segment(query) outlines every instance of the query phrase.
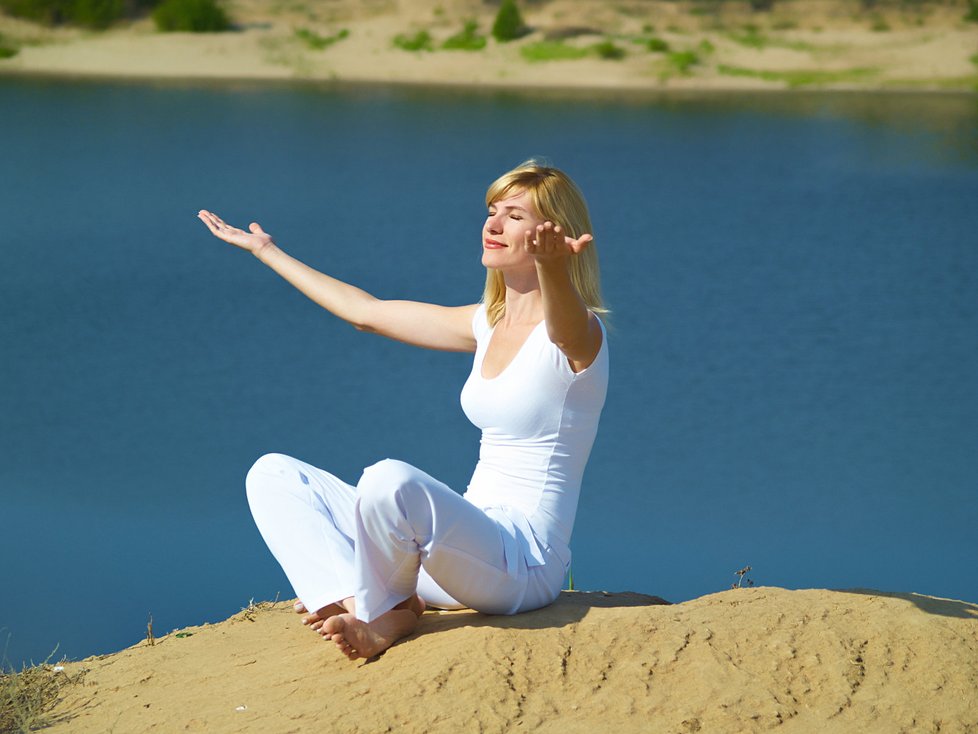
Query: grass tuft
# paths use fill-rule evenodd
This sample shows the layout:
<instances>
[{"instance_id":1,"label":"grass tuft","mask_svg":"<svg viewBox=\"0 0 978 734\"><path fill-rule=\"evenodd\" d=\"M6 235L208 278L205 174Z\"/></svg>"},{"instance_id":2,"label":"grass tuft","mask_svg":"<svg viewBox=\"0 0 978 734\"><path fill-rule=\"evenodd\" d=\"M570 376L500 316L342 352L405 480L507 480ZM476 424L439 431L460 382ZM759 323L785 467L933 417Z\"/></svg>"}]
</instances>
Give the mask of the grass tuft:
<instances>
[{"instance_id":1,"label":"grass tuft","mask_svg":"<svg viewBox=\"0 0 978 734\"><path fill-rule=\"evenodd\" d=\"M521 54L525 60L532 62L539 62L559 60L570 60L584 58L590 53L589 49L573 46L560 41L553 41L544 40L524 45L520 50Z\"/></svg>"},{"instance_id":2,"label":"grass tuft","mask_svg":"<svg viewBox=\"0 0 978 734\"><path fill-rule=\"evenodd\" d=\"M432 39L427 30L421 30L413 35L399 34L393 39L393 44L398 48L408 51L433 51L433 46Z\"/></svg>"},{"instance_id":3,"label":"grass tuft","mask_svg":"<svg viewBox=\"0 0 978 734\"><path fill-rule=\"evenodd\" d=\"M752 24L748 24L743 27L743 33L737 34L731 34L730 38L736 42L742 45L750 48L761 49L765 48L769 42L766 36L762 34L757 26Z\"/></svg>"},{"instance_id":4,"label":"grass tuft","mask_svg":"<svg viewBox=\"0 0 978 734\"><path fill-rule=\"evenodd\" d=\"M306 44L310 49L317 50L324 50L339 41L348 37L350 32L346 29L342 29L335 34L328 36L323 36L310 29L304 28L295 29L295 36Z\"/></svg>"},{"instance_id":5,"label":"grass tuft","mask_svg":"<svg viewBox=\"0 0 978 734\"><path fill-rule=\"evenodd\" d=\"M863 80L875 76L878 72L876 68L863 67L835 71L813 70L772 71L768 70L758 70L720 64L717 68L718 73L729 76L754 78L770 81L785 82L789 88L794 88L806 86L818 86Z\"/></svg>"},{"instance_id":6,"label":"grass tuft","mask_svg":"<svg viewBox=\"0 0 978 734\"><path fill-rule=\"evenodd\" d=\"M0 670L0 732L25 734L49 726L52 722L47 718L47 713L55 704L66 686L79 682L83 676L83 672L70 677L58 666L46 664L32 667L26 667L19 672Z\"/></svg>"},{"instance_id":7,"label":"grass tuft","mask_svg":"<svg viewBox=\"0 0 978 734\"><path fill-rule=\"evenodd\" d=\"M448 50L478 51L482 49L486 46L487 40L485 36L478 33L478 23L474 20L465 22L463 30L443 41L442 48Z\"/></svg>"}]
</instances>

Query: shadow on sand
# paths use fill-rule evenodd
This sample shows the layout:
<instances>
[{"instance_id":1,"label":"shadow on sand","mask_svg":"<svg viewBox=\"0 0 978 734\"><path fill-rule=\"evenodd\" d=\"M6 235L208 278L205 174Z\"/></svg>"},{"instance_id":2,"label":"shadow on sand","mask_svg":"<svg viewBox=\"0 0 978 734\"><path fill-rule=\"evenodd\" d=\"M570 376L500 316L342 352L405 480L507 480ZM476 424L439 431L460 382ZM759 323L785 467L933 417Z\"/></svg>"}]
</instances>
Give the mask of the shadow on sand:
<instances>
[{"instance_id":1,"label":"shadow on sand","mask_svg":"<svg viewBox=\"0 0 978 734\"><path fill-rule=\"evenodd\" d=\"M838 589L834 592L893 598L901 599L912 603L922 611L931 614L972 620L978 622L978 604L955 600L928 596L914 593L894 592L886 592L868 589Z\"/></svg>"},{"instance_id":2,"label":"shadow on sand","mask_svg":"<svg viewBox=\"0 0 978 734\"><path fill-rule=\"evenodd\" d=\"M463 610L451 612L426 613L422 618L418 633L429 633L465 627L491 627L501 629L539 629L564 627L578 622L593 608L636 607L671 604L665 600L658 597L629 592L618 593L563 591L554 603L541 609L514 615L488 615L469 610Z\"/></svg>"}]
</instances>

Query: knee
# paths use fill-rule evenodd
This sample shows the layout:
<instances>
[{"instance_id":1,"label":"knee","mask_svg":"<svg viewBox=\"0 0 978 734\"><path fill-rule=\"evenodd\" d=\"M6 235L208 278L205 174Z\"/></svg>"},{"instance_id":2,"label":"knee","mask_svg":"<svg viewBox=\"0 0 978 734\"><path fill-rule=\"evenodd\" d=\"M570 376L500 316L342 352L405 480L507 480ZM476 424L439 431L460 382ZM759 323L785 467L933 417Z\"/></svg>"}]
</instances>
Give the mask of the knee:
<instances>
[{"instance_id":1,"label":"knee","mask_svg":"<svg viewBox=\"0 0 978 734\"><path fill-rule=\"evenodd\" d=\"M357 485L357 494L362 498L375 498L386 495L400 487L404 486L410 482L410 471L411 467L403 462L391 459L385 459L365 468Z\"/></svg>"},{"instance_id":2,"label":"knee","mask_svg":"<svg viewBox=\"0 0 978 734\"><path fill-rule=\"evenodd\" d=\"M372 506L395 502L406 492L410 492L412 487L418 486L416 479L417 470L410 465L400 461L391 459L385 459L365 469L357 486L357 497L361 505Z\"/></svg>"},{"instance_id":3,"label":"knee","mask_svg":"<svg viewBox=\"0 0 978 734\"><path fill-rule=\"evenodd\" d=\"M260 457L249 470L245 479L246 494L250 500L259 495L267 493L276 486L276 480L280 480L285 477L291 468L290 463L290 457L276 453L270 453Z\"/></svg>"}]
</instances>

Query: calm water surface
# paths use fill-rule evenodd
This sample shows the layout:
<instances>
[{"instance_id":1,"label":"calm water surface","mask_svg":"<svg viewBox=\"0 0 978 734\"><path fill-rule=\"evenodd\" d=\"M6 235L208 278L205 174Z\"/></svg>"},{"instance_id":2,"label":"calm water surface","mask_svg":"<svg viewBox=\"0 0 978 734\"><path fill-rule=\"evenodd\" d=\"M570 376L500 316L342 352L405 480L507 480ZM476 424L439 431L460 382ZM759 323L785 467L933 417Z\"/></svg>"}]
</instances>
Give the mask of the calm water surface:
<instances>
[{"instance_id":1,"label":"calm water surface","mask_svg":"<svg viewBox=\"0 0 978 734\"><path fill-rule=\"evenodd\" d=\"M497 174L531 155L546 155L578 179L590 202L613 319L611 392L587 475L574 541L574 574L578 588L641 591L679 601L727 588L736 569L751 563L756 582L791 587L867 587L978 600L978 217L978 100L964 97L754 96L626 101L286 87L151 87L0 80L0 247L0 649L11 662L108 652L139 641L151 612L157 631L224 618L250 601L292 593L251 523L242 491L245 470L264 451L288 452L355 482L362 467L387 456L405 459L463 490L476 458L478 437L457 406L468 358L416 350L358 333L314 307L247 256L210 238L194 216L204 206L241 225L257 218L295 256L380 295L467 304L481 293L480 244L484 188Z\"/></svg>"}]
</instances>

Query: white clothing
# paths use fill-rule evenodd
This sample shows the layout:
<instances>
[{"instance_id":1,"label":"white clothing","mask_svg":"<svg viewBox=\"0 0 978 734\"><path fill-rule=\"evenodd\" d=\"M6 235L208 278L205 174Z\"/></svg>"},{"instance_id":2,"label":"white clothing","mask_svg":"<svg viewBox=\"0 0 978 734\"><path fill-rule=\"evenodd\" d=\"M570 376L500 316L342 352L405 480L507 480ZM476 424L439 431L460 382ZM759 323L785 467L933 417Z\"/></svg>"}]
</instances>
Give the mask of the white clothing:
<instances>
[{"instance_id":1,"label":"white clothing","mask_svg":"<svg viewBox=\"0 0 978 734\"><path fill-rule=\"evenodd\" d=\"M597 359L586 370L574 374L560 349L551 343L541 322L503 372L493 380L481 377L482 364L491 335L482 306L472 320L477 346L472 371L462 391L462 408L483 433L479 461L464 498L412 465L388 459L366 468L356 488L311 465L280 454L265 455L251 468L246 481L249 503L259 529L307 609L315 610L353 595L358 618L370 622L417 592L430 605L446 608L468 607L488 613L510 614L546 606L557 597L570 561L569 543L584 468L592 446L607 387L608 353L605 334Z\"/></svg>"},{"instance_id":2,"label":"white clothing","mask_svg":"<svg viewBox=\"0 0 978 734\"><path fill-rule=\"evenodd\" d=\"M471 373L460 395L463 409L470 421L482 430L480 458L464 497L480 507L514 508L526 521L518 526L525 538L524 551L528 557L542 563L541 547L550 547L570 563L569 543L576 513L583 474L594 441L607 389L609 361L606 334L594 362L580 373L573 372L565 355L549 339L544 321L536 326L511 362L498 376L488 379L482 376L483 362L494 328L487 324L484 305L478 309L472 324L478 344Z\"/></svg>"}]
</instances>

